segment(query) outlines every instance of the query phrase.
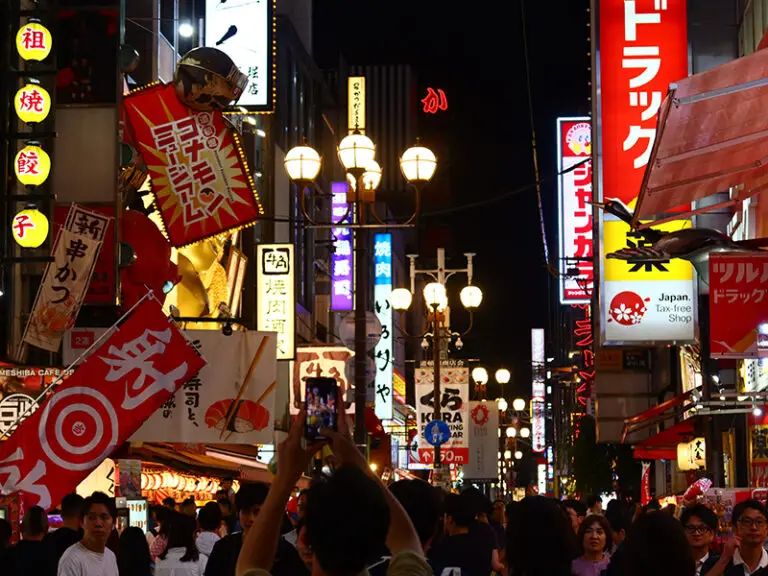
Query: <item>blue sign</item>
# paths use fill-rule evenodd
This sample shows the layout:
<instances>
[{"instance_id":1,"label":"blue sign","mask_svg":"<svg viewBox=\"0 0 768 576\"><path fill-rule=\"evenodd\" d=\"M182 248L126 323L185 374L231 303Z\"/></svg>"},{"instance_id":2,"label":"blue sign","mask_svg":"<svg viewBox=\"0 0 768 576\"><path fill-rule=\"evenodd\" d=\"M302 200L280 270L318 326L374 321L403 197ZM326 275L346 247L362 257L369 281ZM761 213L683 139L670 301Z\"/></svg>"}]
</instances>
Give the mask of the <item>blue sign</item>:
<instances>
[{"instance_id":1,"label":"blue sign","mask_svg":"<svg viewBox=\"0 0 768 576\"><path fill-rule=\"evenodd\" d=\"M437 446L444 444L450 440L450 430L447 424L441 420L433 420L427 424L424 431L425 439L430 445Z\"/></svg>"}]
</instances>

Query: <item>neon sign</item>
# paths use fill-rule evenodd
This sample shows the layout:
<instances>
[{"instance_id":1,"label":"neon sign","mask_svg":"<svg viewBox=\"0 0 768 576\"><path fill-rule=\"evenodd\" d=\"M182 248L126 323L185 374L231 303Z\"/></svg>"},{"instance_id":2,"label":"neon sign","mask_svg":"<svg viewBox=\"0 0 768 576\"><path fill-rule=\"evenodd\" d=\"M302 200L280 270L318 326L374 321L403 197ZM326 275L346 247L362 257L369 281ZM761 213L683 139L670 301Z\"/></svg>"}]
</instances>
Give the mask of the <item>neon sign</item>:
<instances>
[{"instance_id":1,"label":"neon sign","mask_svg":"<svg viewBox=\"0 0 768 576\"><path fill-rule=\"evenodd\" d=\"M430 87L427 90L427 95L421 101L423 104L423 112L431 114L435 114L439 111L444 111L448 109L448 102L445 93L442 89L434 89Z\"/></svg>"},{"instance_id":2,"label":"neon sign","mask_svg":"<svg viewBox=\"0 0 768 576\"><path fill-rule=\"evenodd\" d=\"M594 414L593 396L594 392L595 367L594 338L591 313L591 306L588 304L572 305L573 310L584 310L584 318L575 320L575 327L573 331L576 346L581 350L582 366L577 370L576 405L572 412L572 417L574 432L574 439L579 437L580 429L580 422L582 417L587 414Z\"/></svg>"}]
</instances>

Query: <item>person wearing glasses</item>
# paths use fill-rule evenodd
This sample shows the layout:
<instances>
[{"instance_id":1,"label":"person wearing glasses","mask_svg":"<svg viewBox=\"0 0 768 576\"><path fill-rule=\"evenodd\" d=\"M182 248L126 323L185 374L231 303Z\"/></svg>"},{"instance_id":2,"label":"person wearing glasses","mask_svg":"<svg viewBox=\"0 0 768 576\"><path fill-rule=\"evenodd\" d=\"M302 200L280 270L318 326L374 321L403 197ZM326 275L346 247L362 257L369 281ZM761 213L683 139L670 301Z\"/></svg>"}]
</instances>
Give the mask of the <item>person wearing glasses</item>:
<instances>
[{"instance_id":1,"label":"person wearing glasses","mask_svg":"<svg viewBox=\"0 0 768 576\"><path fill-rule=\"evenodd\" d=\"M685 508L680 517L688 541L691 547L692 554L696 564L696 576L704 576L710 573L720 559L720 555L709 550L718 526L718 519L714 512L709 508L699 503L690 507ZM723 568L728 565L725 562Z\"/></svg>"},{"instance_id":2,"label":"person wearing glasses","mask_svg":"<svg viewBox=\"0 0 768 576\"><path fill-rule=\"evenodd\" d=\"M768 576L768 553L763 547L763 542L768 536L768 513L762 503L753 499L749 499L739 503L733 507L732 520L734 537L725 544L721 558L706 576Z\"/></svg>"}]
</instances>

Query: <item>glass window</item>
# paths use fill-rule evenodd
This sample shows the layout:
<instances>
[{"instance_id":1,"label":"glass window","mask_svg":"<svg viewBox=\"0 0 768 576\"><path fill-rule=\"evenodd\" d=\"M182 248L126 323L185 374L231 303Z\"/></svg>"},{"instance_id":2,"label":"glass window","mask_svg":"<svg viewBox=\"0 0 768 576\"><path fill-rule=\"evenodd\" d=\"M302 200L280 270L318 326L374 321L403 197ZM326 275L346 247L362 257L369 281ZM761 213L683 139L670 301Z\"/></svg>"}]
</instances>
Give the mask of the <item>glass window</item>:
<instances>
[{"instance_id":1,"label":"glass window","mask_svg":"<svg viewBox=\"0 0 768 576\"><path fill-rule=\"evenodd\" d=\"M175 11L175 0L160 0L160 31L170 44L174 46Z\"/></svg>"}]
</instances>

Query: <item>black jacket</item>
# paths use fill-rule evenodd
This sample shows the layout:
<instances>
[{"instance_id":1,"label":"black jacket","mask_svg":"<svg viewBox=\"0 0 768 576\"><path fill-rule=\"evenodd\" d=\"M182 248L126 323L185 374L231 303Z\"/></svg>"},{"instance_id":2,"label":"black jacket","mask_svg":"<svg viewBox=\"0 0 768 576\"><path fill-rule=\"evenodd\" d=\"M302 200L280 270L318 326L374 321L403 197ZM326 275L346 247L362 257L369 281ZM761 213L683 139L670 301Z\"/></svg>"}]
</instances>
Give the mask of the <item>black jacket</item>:
<instances>
[{"instance_id":1,"label":"black jacket","mask_svg":"<svg viewBox=\"0 0 768 576\"><path fill-rule=\"evenodd\" d=\"M234 576L238 557L242 546L242 532L236 532L221 539L215 543L207 563L204 576ZM280 537L275 561L270 571L273 576L309 576L309 573L294 547Z\"/></svg>"},{"instance_id":2,"label":"black jacket","mask_svg":"<svg viewBox=\"0 0 768 576\"><path fill-rule=\"evenodd\" d=\"M67 549L81 540L83 535L83 531L65 527L61 527L52 532L48 533L43 540L43 544L45 545L46 553L49 557L49 561L52 566L52 570L50 572L51 576L56 576L59 561L64 553Z\"/></svg>"},{"instance_id":3,"label":"black jacket","mask_svg":"<svg viewBox=\"0 0 768 576\"><path fill-rule=\"evenodd\" d=\"M43 541L23 540L5 550L0 559L0 572L5 576L39 576L49 574L52 566L51 561L48 557Z\"/></svg>"}]
</instances>

